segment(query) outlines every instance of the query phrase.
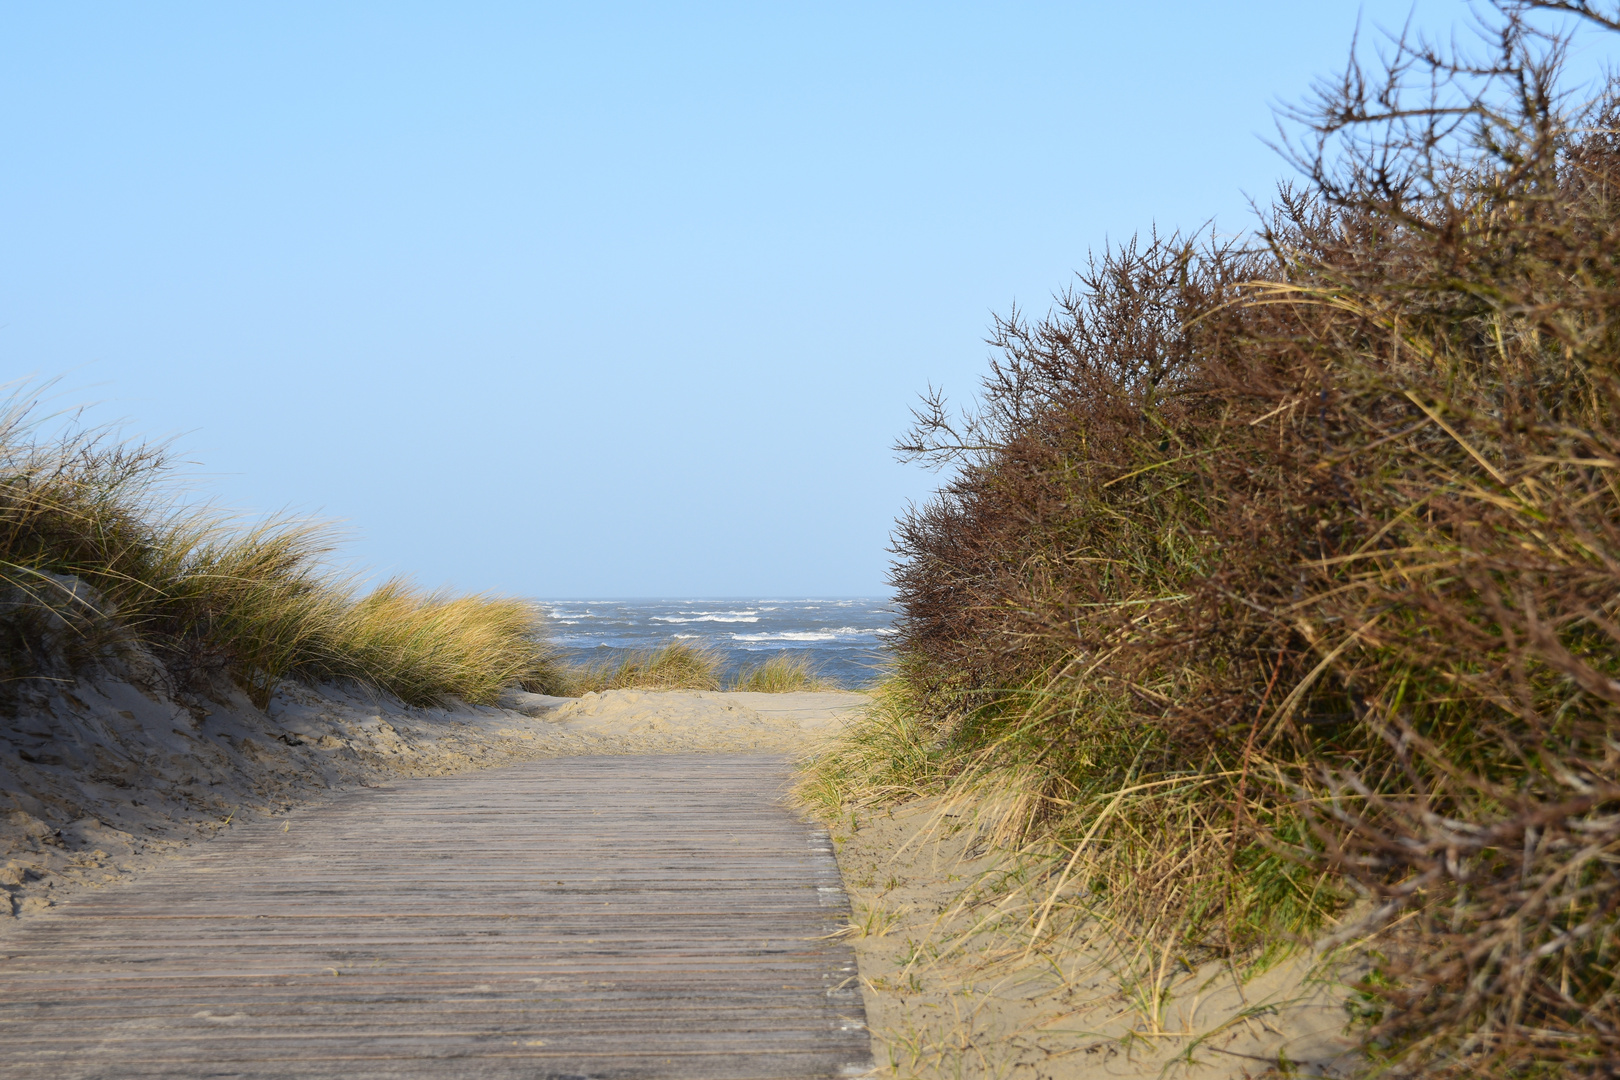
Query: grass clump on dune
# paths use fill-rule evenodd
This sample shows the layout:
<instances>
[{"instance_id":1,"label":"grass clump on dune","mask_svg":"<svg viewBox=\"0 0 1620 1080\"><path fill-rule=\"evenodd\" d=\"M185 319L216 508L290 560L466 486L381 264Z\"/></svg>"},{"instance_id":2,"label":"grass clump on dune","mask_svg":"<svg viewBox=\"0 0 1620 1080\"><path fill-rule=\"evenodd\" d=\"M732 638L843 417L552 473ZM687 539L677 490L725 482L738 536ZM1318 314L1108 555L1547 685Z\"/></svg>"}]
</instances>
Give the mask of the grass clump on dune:
<instances>
[{"instance_id":1,"label":"grass clump on dune","mask_svg":"<svg viewBox=\"0 0 1620 1080\"><path fill-rule=\"evenodd\" d=\"M837 684L819 675L804 657L793 657L783 653L739 672L728 687L722 677L725 659L717 650L676 640L653 648L630 652L611 662L572 668L565 673L559 692L573 695L623 689L656 690L692 690L778 693L838 689Z\"/></svg>"},{"instance_id":2,"label":"grass clump on dune","mask_svg":"<svg viewBox=\"0 0 1620 1080\"><path fill-rule=\"evenodd\" d=\"M365 595L327 572L324 562L334 543L330 530L308 521L276 520L244 527L218 511L183 507L174 497L169 460L161 448L124 444L95 432L71 431L55 439L38 438L36 399L19 390L0 412L0 677L13 692L40 679L59 679L130 641L146 647L178 686L202 688L215 676L232 678L263 706L281 680L351 679L416 705L455 699L489 703L506 685L555 692L562 672L543 637L539 613L525 603L489 597L425 594L396 579Z\"/></svg>"},{"instance_id":3,"label":"grass clump on dune","mask_svg":"<svg viewBox=\"0 0 1620 1080\"><path fill-rule=\"evenodd\" d=\"M807 657L779 653L762 663L745 668L736 675L731 689L740 692L778 693L835 690L839 688L837 683L819 674L812 666Z\"/></svg>"},{"instance_id":4,"label":"grass clump on dune","mask_svg":"<svg viewBox=\"0 0 1620 1080\"><path fill-rule=\"evenodd\" d=\"M1298 152L1308 186L1282 192L1255 247L1157 237L1101 257L1043 321L1001 320L979 413L960 421L931 399L903 451L955 468L940 495L902 520L898 529L899 681L870 721L810 768L803 791L826 806L940 793L1031 860L1027 930L1037 948L1055 910L1098 920L1118 933L1144 999L1160 1000L1177 968L1219 958L1241 968L1322 931L1360 896L1381 954L1358 1011L1369 1061L1396 1076L1610 1075L1620 1051L1620 451L1620 81L1589 108L1567 108L1557 80L1563 46L1524 21L1535 6L1592 13L1590 5L1500 3L1486 56L1464 60L1398 43L1384 72L1352 71L1303 114L1315 133Z\"/></svg>"},{"instance_id":5,"label":"grass clump on dune","mask_svg":"<svg viewBox=\"0 0 1620 1080\"><path fill-rule=\"evenodd\" d=\"M713 650L679 641L672 641L656 648L632 652L611 663L576 669L568 675L568 693L575 694L623 689L666 690L720 690L723 658Z\"/></svg>"},{"instance_id":6,"label":"grass clump on dune","mask_svg":"<svg viewBox=\"0 0 1620 1080\"><path fill-rule=\"evenodd\" d=\"M564 677L543 640L534 607L527 602L489 597L424 593L396 578L341 610L332 634L332 652L352 665L352 677L378 682L406 701L422 701L450 695L473 703L493 701L502 689L518 685L539 693L553 693L562 688Z\"/></svg>"},{"instance_id":7,"label":"grass clump on dune","mask_svg":"<svg viewBox=\"0 0 1620 1080\"><path fill-rule=\"evenodd\" d=\"M872 701L858 722L852 724L810 763L795 789L795 796L825 818L833 819L848 811L889 804L943 791L953 775L939 747L935 729L922 703L914 698L914 683L902 676L879 683L872 691Z\"/></svg>"}]
</instances>

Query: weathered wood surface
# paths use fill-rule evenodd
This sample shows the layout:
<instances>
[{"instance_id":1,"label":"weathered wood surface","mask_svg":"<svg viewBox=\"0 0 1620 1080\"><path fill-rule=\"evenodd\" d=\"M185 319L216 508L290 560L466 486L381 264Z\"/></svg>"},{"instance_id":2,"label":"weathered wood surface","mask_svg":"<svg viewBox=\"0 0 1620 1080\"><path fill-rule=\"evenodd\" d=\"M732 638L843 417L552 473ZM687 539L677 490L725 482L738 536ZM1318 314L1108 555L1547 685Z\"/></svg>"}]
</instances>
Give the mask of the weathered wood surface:
<instances>
[{"instance_id":1,"label":"weathered wood surface","mask_svg":"<svg viewBox=\"0 0 1620 1080\"><path fill-rule=\"evenodd\" d=\"M784 766L774 757L689 756L560 759L349 794L282 822L242 826L175 864L64 905L0 943L0 1076L7 1078L255 1077L452 1078L820 1077L857 1074L871 1063L852 951L828 935L849 919L827 835L781 806Z\"/></svg>"}]
</instances>

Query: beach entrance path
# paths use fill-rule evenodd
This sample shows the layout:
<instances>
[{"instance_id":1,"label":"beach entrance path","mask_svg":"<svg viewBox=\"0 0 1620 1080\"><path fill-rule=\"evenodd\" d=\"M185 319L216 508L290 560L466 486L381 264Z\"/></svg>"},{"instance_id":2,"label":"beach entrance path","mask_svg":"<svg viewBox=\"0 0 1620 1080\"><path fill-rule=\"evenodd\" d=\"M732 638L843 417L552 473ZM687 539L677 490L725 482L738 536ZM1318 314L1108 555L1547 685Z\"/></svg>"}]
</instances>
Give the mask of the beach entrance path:
<instances>
[{"instance_id":1,"label":"beach entrance path","mask_svg":"<svg viewBox=\"0 0 1620 1080\"><path fill-rule=\"evenodd\" d=\"M651 1078L840 1077L866 1071L870 1052L852 951L833 935L849 917L827 834L781 804L787 773L782 758L729 754L560 758L349 793L285 818L244 826L130 883L79 897L0 941L0 1077L39 1079L160 1077L526 1078Z\"/></svg>"}]
</instances>

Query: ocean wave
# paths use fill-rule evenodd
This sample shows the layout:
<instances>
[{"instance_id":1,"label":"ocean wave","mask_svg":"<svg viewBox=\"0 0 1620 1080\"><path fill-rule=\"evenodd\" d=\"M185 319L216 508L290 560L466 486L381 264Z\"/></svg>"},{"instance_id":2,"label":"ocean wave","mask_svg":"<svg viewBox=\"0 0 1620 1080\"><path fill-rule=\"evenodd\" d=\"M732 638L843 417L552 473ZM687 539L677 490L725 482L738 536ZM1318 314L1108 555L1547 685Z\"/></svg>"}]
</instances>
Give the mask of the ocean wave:
<instances>
[{"instance_id":1,"label":"ocean wave","mask_svg":"<svg viewBox=\"0 0 1620 1080\"><path fill-rule=\"evenodd\" d=\"M821 631L796 631L748 634L733 633L730 636L733 641L744 642L765 642L770 641L793 642L824 642L846 640L852 637L866 636L869 632L848 628L841 628L837 630Z\"/></svg>"},{"instance_id":2,"label":"ocean wave","mask_svg":"<svg viewBox=\"0 0 1620 1080\"><path fill-rule=\"evenodd\" d=\"M756 614L736 613L710 614L685 617L681 616L654 616L648 621L678 624L708 622L719 623L756 623L760 620Z\"/></svg>"}]
</instances>

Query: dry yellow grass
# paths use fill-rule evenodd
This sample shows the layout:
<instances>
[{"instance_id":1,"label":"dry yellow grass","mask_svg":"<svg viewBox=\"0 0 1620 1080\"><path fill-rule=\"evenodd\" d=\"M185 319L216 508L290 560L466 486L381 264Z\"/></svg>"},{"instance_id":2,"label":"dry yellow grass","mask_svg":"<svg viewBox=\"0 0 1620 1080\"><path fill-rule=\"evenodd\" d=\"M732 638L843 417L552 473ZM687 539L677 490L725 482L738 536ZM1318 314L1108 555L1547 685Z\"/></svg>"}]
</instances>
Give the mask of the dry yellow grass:
<instances>
[{"instance_id":1,"label":"dry yellow grass","mask_svg":"<svg viewBox=\"0 0 1620 1080\"><path fill-rule=\"evenodd\" d=\"M719 654L712 650L678 641L672 641L655 648L630 653L611 663L573 669L567 676L567 693L574 694L619 689L680 690L720 690L722 685L719 673L723 662Z\"/></svg>"},{"instance_id":2,"label":"dry yellow grass","mask_svg":"<svg viewBox=\"0 0 1620 1080\"><path fill-rule=\"evenodd\" d=\"M760 664L746 668L737 674L731 689L741 692L778 693L802 691L819 691L839 689L837 683L820 675L811 665L808 658L785 653L779 653Z\"/></svg>"},{"instance_id":3,"label":"dry yellow grass","mask_svg":"<svg viewBox=\"0 0 1620 1080\"><path fill-rule=\"evenodd\" d=\"M563 687L537 609L516 600L425 593L396 578L364 596L350 581L332 576L323 561L336 542L330 526L293 518L248 524L210 507L187 508L178 501L164 448L123 443L96 431L71 431L51 439L38 435L38 388L14 385L0 408L0 683L16 687L41 678L59 678L131 636L151 649L183 684L226 674L264 705L280 679L349 678L417 705L453 698L484 704L510 684L553 693Z\"/></svg>"}]
</instances>

